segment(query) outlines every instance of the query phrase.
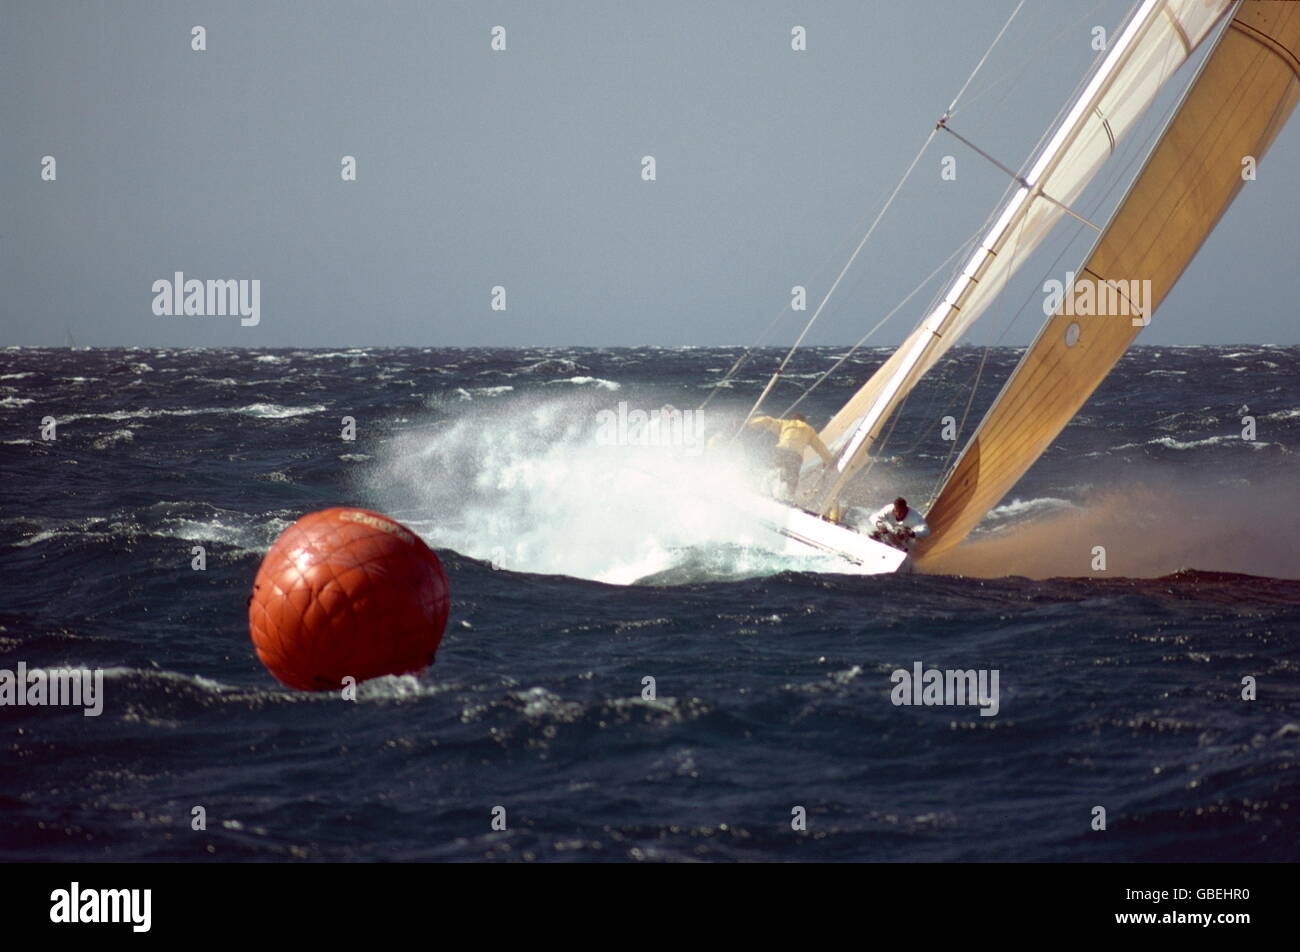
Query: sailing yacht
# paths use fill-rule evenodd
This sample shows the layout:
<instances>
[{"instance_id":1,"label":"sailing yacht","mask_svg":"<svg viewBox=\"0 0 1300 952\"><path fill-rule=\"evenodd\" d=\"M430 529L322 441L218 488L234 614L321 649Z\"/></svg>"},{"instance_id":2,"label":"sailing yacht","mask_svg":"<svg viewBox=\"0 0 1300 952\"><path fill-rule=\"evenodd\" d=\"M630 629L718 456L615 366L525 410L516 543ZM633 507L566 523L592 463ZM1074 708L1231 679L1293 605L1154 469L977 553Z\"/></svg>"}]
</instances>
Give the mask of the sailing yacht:
<instances>
[{"instance_id":1,"label":"sailing yacht","mask_svg":"<svg viewBox=\"0 0 1300 952\"><path fill-rule=\"evenodd\" d=\"M1263 0L1142 0L1022 175L1000 165L1016 185L934 308L818 434L835 458L832 465L805 451L803 483L816 486L794 505L764 503L757 515L791 553L833 553L843 560L846 571L867 574L909 571L957 545L1018 481L1070 421L1141 331L1234 199L1244 180L1243 161L1259 162L1300 99L1300 3ZM1064 300L1047 320L944 478L926 518L932 532L908 553L864 536L833 521L846 489L870 461L870 451L908 393L992 303L1008 281L1056 224L1068 215L1099 232ZM1079 214L1073 204L1172 76L1205 43L1213 44L1109 221L1097 226ZM991 161L997 162L954 129L946 113L930 135L951 134ZM1076 291L1086 291L1094 305L1087 317L1071 305ZM779 369L750 413L751 417L771 390Z\"/></svg>"}]
</instances>

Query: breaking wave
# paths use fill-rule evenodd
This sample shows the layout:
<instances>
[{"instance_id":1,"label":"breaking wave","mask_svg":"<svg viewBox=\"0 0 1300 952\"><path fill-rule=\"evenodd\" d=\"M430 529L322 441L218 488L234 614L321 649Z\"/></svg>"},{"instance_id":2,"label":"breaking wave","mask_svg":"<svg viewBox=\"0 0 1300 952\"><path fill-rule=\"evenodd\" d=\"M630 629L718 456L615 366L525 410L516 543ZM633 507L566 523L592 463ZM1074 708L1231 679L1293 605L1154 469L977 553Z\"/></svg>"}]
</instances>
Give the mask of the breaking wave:
<instances>
[{"instance_id":1,"label":"breaking wave","mask_svg":"<svg viewBox=\"0 0 1300 952\"><path fill-rule=\"evenodd\" d=\"M411 524L432 543L514 571L566 575L617 584L628 584L692 565L700 569L672 581L771 574L789 568L809 569L811 564L771 551L757 522L728 502L752 485L756 469L742 451L703 452L704 434L692 434L676 445L604 445L599 438L599 412L607 408L594 393L587 397L498 400L492 405L458 404L458 416L433 429L412 430L390 445L391 454L368 487L387 511Z\"/></svg>"}]
</instances>

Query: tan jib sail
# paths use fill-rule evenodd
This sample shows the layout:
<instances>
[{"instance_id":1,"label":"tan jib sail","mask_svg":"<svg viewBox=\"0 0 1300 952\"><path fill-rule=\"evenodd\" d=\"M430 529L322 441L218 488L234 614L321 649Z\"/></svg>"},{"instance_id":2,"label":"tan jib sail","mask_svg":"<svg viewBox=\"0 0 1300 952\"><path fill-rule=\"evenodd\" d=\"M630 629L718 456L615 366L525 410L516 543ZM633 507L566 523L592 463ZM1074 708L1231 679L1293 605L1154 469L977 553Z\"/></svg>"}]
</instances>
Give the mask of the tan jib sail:
<instances>
[{"instance_id":1,"label":"tan jib sail","mask_svg":"<svg viewBox=\"0 0 1300 952\"><path fill-rule=\"evenodd\" d=\"M958 543L1008 492L1074 416L1138 334L1145 318L1131 312L1144 310L1146 320L1165 297L1242 186L1244 164L1260 160L1300 98L1300 3L1245 0L1220 38L1141 171L1076 277L1078 289L1104 301L1102 316L1082 316L1099 310L1079 298L1064 300L1032 344L962 454L926 517L933 533L915 553L922 565Z\"/></svg>"},{"instance_id":2,"label":"tan jib sail","mask_svg":"<svg viewBox=\"0 0 1300 952\"><path fill-rule=\"evenodd\" d=\"M867 458L869 450L906 395L993 302L1012 275L1035 250L1099 170L1164 85L1232 6L1230 0L1143 0L1112 45L999 211L938 303L887 362L831 420L819 435L837 456L834 477L823 481L817 506L825 511Z\"/></svg>"}]
</instances>

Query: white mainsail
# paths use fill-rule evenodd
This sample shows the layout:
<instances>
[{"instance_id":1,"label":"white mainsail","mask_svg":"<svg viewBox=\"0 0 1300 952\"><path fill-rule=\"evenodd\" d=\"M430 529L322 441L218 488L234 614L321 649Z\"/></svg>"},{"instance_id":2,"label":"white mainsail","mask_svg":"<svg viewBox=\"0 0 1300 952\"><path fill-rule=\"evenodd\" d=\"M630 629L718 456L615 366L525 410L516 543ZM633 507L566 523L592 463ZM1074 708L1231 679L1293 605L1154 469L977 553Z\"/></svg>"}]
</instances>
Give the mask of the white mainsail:
<instances>
[{"instance_id":1,"label":"white mainsail","mask_svg":"<svg viewBox=\"0 0 1300 952\"><path fill-rule=\"evenodd\" d=\"M1273 0L1247 0L1239 5L1141 170L1077 274L1094 286L1131 287L1131 280L1150 281L1145 320L1165 297L1243 185L1243 160L1260 160L1300 99L1300 4ZM1090 317L1072 315L1064 304L1049 318L962 453L926 517L933 534L916 551L922 566L958 543L1013 486L1069 422L1130 345L1146 321L1133 319L1128 301L1122 307Z\"/></svg>"},{"instance_id":2,"label":"white mainsail","mask_svg":"<svg viewBox=\"0 0 1300 952\"><path fill-rule=\"evenodd\" d=\"M1176 69L1185 62L1232 4L1232 0L1143 0L1053 134L937 305L896 351L824 428L820 437L836 454L835 474L823 482L818 505L825 513L865 460L884 423L918 381L989 306L1013 274L1063 216Z\"/></svg>"}]
</instances>

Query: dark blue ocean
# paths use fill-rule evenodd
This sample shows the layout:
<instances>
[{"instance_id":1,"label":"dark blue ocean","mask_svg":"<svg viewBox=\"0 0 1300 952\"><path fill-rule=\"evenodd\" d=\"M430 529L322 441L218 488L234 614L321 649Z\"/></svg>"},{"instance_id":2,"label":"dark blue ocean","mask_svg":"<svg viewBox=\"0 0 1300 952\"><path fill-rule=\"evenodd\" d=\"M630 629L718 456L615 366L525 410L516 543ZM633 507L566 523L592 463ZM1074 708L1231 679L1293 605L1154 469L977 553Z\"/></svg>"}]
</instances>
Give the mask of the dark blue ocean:
<instances>
[{"instance_id":1,"label":"dark blue ocean","mask_svg":"<svg viewBox=\"0 0 1300 952\"><path fill-rule=\"evenodd\" d=\"M654 444L609 424L619 409L696 408L740 353L737 349L311 350L8 349L0 352L0 669L82 667L104 671L103 713L92 718L71 707L0 707L0 857L4 860L1044 861L1289 861L1300 846L1300 347L1136 348L1127 355L1059 440L937 575L857 577L764 548L717 499L717 488L756 485L765 448L752 439L711 455L686 431ZM406 522L439 551L452 585L452 616L435 664L423 674L364 683L357 702L285 689L260 665L249 639L245 602L263 553L299 515L335 505L366 506ZM1019 357L1014 349L959 348L910 399L858 495L875 507L901 493L923 505L955 448L942 434L945 415L971 430ZM922 666L999 672L1000 704L994 717L972 706L894 705L891 671ZM704 433L746 411L779 355L760 351L704 409ZM887 354L875 349L855 355L800 407L820 426ZM780 412L844 351L817 347L799 353L768 407ZM195 807L205 810L206 830L191 829Z\"/></svg>"}]
</instances>

